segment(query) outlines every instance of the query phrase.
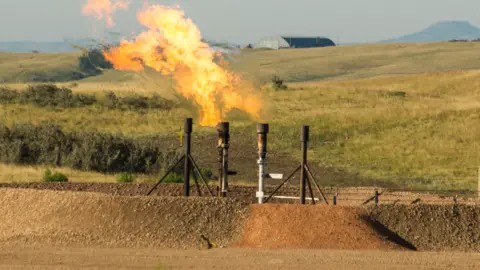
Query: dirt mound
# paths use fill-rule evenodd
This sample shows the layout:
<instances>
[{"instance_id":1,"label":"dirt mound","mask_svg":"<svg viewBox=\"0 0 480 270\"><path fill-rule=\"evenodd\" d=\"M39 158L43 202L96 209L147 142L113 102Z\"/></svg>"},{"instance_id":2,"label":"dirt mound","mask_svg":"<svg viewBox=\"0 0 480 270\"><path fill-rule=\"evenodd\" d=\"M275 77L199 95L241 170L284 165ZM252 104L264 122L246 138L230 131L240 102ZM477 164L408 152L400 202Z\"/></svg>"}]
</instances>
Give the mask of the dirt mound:
<instances>
[{"instance_id":1,"label":"dirt mound","mask_svg":"<svg viewBox=\"0 0 480 270\"><path fill-rule=\"evenodd\" d=\"M389 229L395 232L420 250L437 251L475 251L480 252L480 207L476 206L456 205L383 205L371 208L370 216Z\"/></svg>"},{"instance_id":2,"label":"dirt mound","mask_svg":"<svg viewBox=\"0 0 480 270\"><path fill-rule=\"evenodd\" d=\"M362 209L350 207L310 205L265 204L267 205L252 205L250 215L246 222L243 239L238 246L243 247L266 248L312 248L335 249L400 249L400 247L381 236L364 220Z\"/></svg>"},{"instance_id":3,"label":"dirt mound","mask_svg":"<svg viewBox=\"0 0 480 270\"><path fill-rule=\"evenodd\" d=\"M0 194L0 241L5 243L51 244L89 246L122 247L195 247L201 234L206 236L219 245L228 245L240 235L242 222L249 210L247 204L229 199L207 198L192 197L188 198L176 197L132 197L116 196L84 192L67 192L12 189L1 189Z\"/></svg>"}]
</instances>

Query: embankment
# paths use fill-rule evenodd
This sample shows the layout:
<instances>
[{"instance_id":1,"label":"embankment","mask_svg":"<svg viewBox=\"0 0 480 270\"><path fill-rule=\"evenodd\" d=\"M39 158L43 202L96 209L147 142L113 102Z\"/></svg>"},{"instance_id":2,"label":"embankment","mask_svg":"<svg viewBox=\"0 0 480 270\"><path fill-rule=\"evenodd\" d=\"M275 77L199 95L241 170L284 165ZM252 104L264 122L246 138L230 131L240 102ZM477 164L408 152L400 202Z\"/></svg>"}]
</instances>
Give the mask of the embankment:
<instances>
[{"instance_id":1,"label":"embankment","mask_svg":"<svg viewBox=\"0 0 480 270\"><path fill-rule=\"evenodd\" d=\"M369 216L371 220L376 221L397 234L415 246L418 250L431 251L473 251L480 252L480 206L456 205L382 205L378 207L373 207L369 209Z\"/></svg>"},{"instance_id":2,"label":"embankment","mask_svg":"<svg viewBox=\"0 0 480 270\"><path fill-rule=\"evenodd\" d=\"M228 245L237 239L241 231L241 225L248 212L248 205L231 199L220 200L213 198L183 197L135 197L117 196L84 192L45 191L16 189L0 189L0 242L5 243L51 244L87 246L122 247L163 247L174 248L193 247L198 244L198 238L203 234L221 245Z\"/></svg>"},{"instance_id":3,"label":"embankment","mask_svg":"<svg viewBox=\"0 0 480 270\"><path fill-rule=\"evenodd\" d=\"M424 205L413 206L397 205L363 209L359 207L280 204L251 205L243 200L193 197L123 196L85 192L18 189L0 189L0 244L57 245L107 247L140 247L193 248L198 245L200 236L204 235L220 246L230 246L254 248L308 248L329 249L436 250L480 251L480 208L472 206L446 206Z\"/></svg>"}]
</instances>

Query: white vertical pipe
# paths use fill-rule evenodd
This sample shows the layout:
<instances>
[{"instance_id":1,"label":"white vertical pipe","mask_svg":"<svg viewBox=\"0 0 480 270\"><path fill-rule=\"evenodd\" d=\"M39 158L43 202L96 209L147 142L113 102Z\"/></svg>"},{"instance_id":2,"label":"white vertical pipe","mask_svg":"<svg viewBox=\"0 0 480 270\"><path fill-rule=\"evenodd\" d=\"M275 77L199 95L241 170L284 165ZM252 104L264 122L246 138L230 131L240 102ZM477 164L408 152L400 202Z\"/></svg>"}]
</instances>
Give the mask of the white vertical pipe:
<instances>
[{"instance_id":1,"label":"white vertical pipe","mask_svg":"<svg viewBox=\"0 0 480 270\"><path fill-rule=\"evenodd\" d=\"M266 160L261 157L260 156L257 162L259 165L258 185L258 193L257 191L258 202L259 204L263 204L264 192L264 186L265 174Z\"/></svg>"}]
</instances>

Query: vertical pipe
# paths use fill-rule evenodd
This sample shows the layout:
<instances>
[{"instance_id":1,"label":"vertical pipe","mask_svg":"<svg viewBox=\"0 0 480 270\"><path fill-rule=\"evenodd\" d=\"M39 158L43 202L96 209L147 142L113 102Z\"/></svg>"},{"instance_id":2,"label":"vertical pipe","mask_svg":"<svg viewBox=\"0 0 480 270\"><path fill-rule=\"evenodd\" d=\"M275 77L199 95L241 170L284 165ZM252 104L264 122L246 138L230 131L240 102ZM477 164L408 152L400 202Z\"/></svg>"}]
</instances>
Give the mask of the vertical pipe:
<instances>
[{"instance_id":1,"label":"vertical pipe","mask_svg":"<svg viewBox=\"0 0 480 270\"><path fill-rule=\"evenodd\" d=\"M222 122L217 125L217 129L219 134L219 147L221 152L219 150L219 155L221 154L221 158L219 157L221 165L221 175L220 179L221 185L220 184L221 190L221 196L226 197L228 186L228 159L229 137L229 122Z\"/></svg>"},{"instance_id":2,"label":"vertical pipe","mask_svg":"<svg viewBox=\"0 0 480 270\"><path fill-rule=\"evenodd\" d=\"M187 197L190 195L190 176L191 166L189 156L190 156L191 148L191 144L192 122L192 118L186 118L184 122L185 152L184 174L184 196Z\"/></svg>"},{"instance_id":3,"label":"vertical pipe","mask_svg":"<svg viewBox=\"0 0 480 270\"><path fill-rule=\"evenodd\" d=\"M307 162L307 146L309 138L309 126L302 126L301 131L301 149L302 153L301 170L301 187L300 202L301 204L305 204L306 194L306 174L305 169Z\"/></svg>"},{"instance_id":4,"label":"vertical pipe","mask_svg":"<svg viewBox=\"0 0 480 270\"><path fill-rule=\"evenodd\" d=\"M258 203L261 204L263 203L264 193L264 186L265 176L267 172L266 168L267 162L266 158L267 152L267 135L269 131L269 124L257 124L257 134L258 152L259 158L257 162L259 166L258 192L257 193Z\"/></svg>"},{"instance_id":5,"label":"vertical pipe","mask_svg":"<svg viewBox=\"0 0 480 270\"><path fill-rule=\"evenodd\" d=\"M217 192L217 196L220 197L221 193L220 191L222 186L223 176L223 150L221 146L222 142L222 140L220 135L219 133L218 148L218 179Z\"/></svg>"}]
</instances>

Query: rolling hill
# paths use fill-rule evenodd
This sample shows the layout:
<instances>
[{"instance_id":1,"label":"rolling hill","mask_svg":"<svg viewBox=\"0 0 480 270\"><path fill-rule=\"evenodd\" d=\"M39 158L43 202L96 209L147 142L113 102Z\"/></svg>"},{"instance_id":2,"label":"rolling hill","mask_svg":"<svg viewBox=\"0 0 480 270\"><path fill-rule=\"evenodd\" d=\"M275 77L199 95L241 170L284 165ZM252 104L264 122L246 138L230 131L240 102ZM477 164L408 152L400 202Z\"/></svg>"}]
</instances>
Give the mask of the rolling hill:
<instances>
[{"instance_id":1,"label":"rolling hill","mask_svg":"<svg viewBox=\"0 0 480 270\"><path fill-rule=\"evenodd\" d=\"M233 114L224 120L232 121L232 163L243 172L251 172L251 160L256 155L251 143L255 141L254 121L264 121L271 124L270 151L280 151L276 158L270 158L271 171L282 172L299 159L298 130L301 124L312 126L309 162L313 170L320 173L323 185L351 185L384 184L413 188L475 190L477 183L480 132L473 127L480 125L480 59L478 55L479 42L456 43L440 42L416 44L379 44L310 49L296 49L275 51L251 49L230 57L230 67L255 82L258 91L265 95L265 111L261 119L251 120L240 114ZM0 123L8 126L26 124L40 125L51 123L58 125L66 132L85 131L128 135L135 139L150 134L165 136L165 147L178 140L178 133L184 117L195 116L195 110L185 104L169 111L149 110L144 112L126 111L93 106L58 110L17 103L0 105ZM163 97L176 99L172 81L148 70L138 73L109 70L102 75L78 81L58 84L72 88L74 92L101 94L105 90L128 94L132 92L144 95L155 93ZM76 54L22 54L22 62L15 53L2 53L0 57L0 70L4 80L3 87L24 88L23 73L46 69L54 73L73 67L76 59ZM199 142L210 147L212 142L206 134L213 134L215 129L195 126L197 149ZM288 85L288 89L276 91L269 86L272 75L280 76ZM197 155L202 164L207 164L213 152L203 151ZM24 174L24 170L15 167L10 170L12 177ZM253 177L247 176L241 180L250 181ZM250 155L242 149L252 149ZM235 153L234 146L242 150Z\"/></svg>"},{"instance_id":2,"label":"rolling hill","mask_svg":"<svg viewBox=\"0 0 480 270\"><path fill-rule=\"evenodd\" d=\"M421 31L396 38L388 40L382 41L379 43L394 43L417 42L438 42L451 40L456 39L463 39L470 40L480 38L480 28L477 27L468 22L464 21L441 21L432 25Z\"/></svg>"}]
</instances>

